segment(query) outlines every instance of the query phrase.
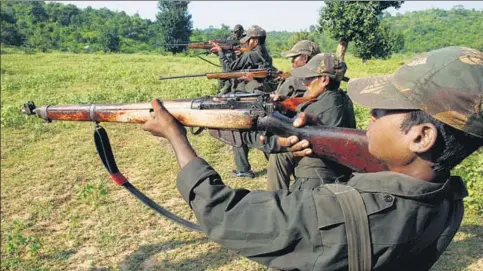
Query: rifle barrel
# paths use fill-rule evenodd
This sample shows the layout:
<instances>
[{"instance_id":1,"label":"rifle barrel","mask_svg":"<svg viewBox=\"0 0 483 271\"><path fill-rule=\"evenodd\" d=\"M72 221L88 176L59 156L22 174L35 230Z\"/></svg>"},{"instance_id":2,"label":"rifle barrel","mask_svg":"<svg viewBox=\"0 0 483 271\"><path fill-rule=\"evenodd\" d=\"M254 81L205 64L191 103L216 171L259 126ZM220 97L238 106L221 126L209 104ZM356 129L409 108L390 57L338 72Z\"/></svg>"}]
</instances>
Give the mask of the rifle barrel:
<instances>
[{"instance_id":1,"label":"rifle barrel","mask_svg":"<svg viewBox=\"0 0 483 271\"><path fill-rule=\"evenodd\" d=\"M161 76L160 75L159 80L161 80L175 79L184 78L199 77L203 77L207 75L206 73L202 74L193 74L187 75L171 76Z\"/></svg>"},{"instance_id":2,"label":"rifle barrel","mask_svg":"<svg viewBox=\"0 0 483 271\"><path fill-rule=\"evenodd\" d=\"M164 44L164 46L189 46L190 43L181 43L179 44Z\"/></svg>"}]
</instances>

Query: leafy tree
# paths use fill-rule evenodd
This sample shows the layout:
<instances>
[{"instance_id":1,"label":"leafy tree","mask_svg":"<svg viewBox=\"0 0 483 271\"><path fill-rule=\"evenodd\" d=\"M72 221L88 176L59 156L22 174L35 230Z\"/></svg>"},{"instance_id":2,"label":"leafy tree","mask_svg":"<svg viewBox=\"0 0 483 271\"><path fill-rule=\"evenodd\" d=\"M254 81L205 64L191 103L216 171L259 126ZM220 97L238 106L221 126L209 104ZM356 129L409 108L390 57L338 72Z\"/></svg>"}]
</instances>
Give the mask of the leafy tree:
<instances>
[{"instance_id":1,"label":"leafy tree","mask_svg":"<svg viewBox=\"0 0 483 271\"><path fill-rule=\"evenodd\" d=\"M330 0L325 2L326 6L320 10L319 27L319 31L329 33L331 37L339 41L337 50L340 57L344 58L349 42L359 40L358 45L361 46L367 42L370 46L358 50L367 52L374 48L374 44L378 42L385 35L376 33L379 30L380 18L385 9L391 7L399 8L403 2L401 1L384 1L378 2L374 1L366 2L355 2Z\"/></svg>"},{"instance_id":2,"label":"leafy tree","mask_svg":"<svg viewBox=\"0 0 483 271\"><path fill-rule=\"evenodd\" d=\"M456 6L451 10L432 9L421 11L408 12L403 15L384 18L384 22L392 26L403 34L405 45L402 52L414 52L418 53L447 46L464 46L474 48L479 50L483 50L483 41L481 31L483 28L483 10L478 11L466 9L461 9L461 7Z\"/></svg>"},{"instance_id":3,"label":"leafy tree","mask_svg":"<svg viewBox=\"0 0 483 271\"><path fill-rule=\"evenodd\" d=\"M296 32L291 35L289 43L290 43L290 47L291 47L297 43L298 41L303 40L311 40L310 35L310 33L305 31L299 31L301 32Z\"/></svg>"},{"instance_id":4,"label":"leafy tree","mask_svg":"<svg viewBox=\"0 0 483 271\"><path fill-rule=\"evenodd\" d=\"M43 6L43 2L38 2L34 1L32 2L31 3L30 11L29 13L32 19L32 22L36 23L37 22L43 22L48 20L48 15L44 7Z\"/></svg>"},{"instance_id":5,"label":"leafy tree","mask_svg":"<svg viewBox=\"0 0 483 271\"><path fill-rule=\"evenodd\" d=\"M188 41L192 33L192 25L191 16L188 12L188 7L189 1L170 1L162 0L158 2L158 7L159 11L156 16L157 22L159 25L160 37L162 44L179 43ZM166 49L174 53L178 53L186 50L186 47L173 46Z\"/></svg>"},{"instance_id":6,"label":"leafy tree","mask_svg":"<svg viewBox=\"0 0 483 271\"><path fill-rule=\"evenodd\" d=\"M104 52L119 52L120 50L120 39L118 33L118 29L114 27L110 26L112 27L108 27L103 31L101 33L101 37L100 35L99 39L103 47Z\"/></svg>"},{"instance_id":7,"label":"leafy tree","mask_svg":"<svg viewBox=\"0 0 483 271\"><path fill-rule=\"evenodd\" d=\"M393 52L397 52L401 51L404 46L404 38L401 32L397 31L393 31L388 24L381 24L378 28L370 37L366 37L364 40L360 39L356 39L354 42L354 52L356 56L362 58L362 61L365 62L373 57L387 59Z\"/></svg>"},{"instance_id":8,"label":"leafy tree","mask_svg":"<svg viewBox=\"0 0 483 271\"><path fill-rule=\"evenodd\" d=\"M19 33L18 29L16 25L16 20L12 13L12 9L4 9L3 6L0 12L0 17L1 31L0 42L9 45L19 46L24 43L25 37Z\"/></svg>"},{"instance_id":9,"label":"leafy tree","mask_svg":"<svg viewBox=\"0 0 483 271\"><path fill-rule=\"evenodd\" d=\"M66 26L72 24L74 16L79 14L80 13L79 9L75 6L71 4L64 6L61 8L61 12L59 18L58 16L58 21L61 25Z\"/></svg>"}]
</instances>

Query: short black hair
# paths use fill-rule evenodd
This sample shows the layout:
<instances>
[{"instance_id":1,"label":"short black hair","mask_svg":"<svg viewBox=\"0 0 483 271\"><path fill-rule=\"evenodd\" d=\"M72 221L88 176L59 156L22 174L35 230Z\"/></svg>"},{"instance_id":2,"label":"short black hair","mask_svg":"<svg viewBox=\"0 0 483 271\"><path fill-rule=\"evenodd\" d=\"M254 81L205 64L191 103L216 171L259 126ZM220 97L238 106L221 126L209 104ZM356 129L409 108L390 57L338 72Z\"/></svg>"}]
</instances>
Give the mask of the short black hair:
<instances>
[{"instance_id":1,"label":"short black hair","mask_svg":"<svg viewBox=\"0 0 483 271\"><path fill-rule=\"evenodd\" d=\"M435 172L440 173L448 174L451 169L476 150L483 145L483 139L476 136L471 135L446 124L434 118L428 114L420 110L416 110L409 112L406 118L401 125L401 130L407 133L411 127L425 123L432 123L437 129L437 138L435 144L429 151L433 163L432 167Z\"/></svg>"}]
</instances>

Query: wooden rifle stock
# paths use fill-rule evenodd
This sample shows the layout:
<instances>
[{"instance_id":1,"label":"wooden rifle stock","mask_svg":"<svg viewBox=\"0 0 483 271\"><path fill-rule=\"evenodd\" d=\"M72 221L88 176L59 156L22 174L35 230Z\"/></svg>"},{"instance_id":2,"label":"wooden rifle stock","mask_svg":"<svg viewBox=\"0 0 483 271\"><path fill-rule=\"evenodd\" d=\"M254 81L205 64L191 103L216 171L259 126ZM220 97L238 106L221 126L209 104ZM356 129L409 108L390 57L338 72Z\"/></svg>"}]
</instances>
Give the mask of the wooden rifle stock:
<instances>
[{"instance_id":1,"label":"wooden rifle stock","mask_svg":"<svg viewBox=\"0 0 483 271\"><path fill-rule=\"evenodd\" d=\"M276 113L266 117L258 119L257 128L284 137L295 135L301 139L305 139L309 141L314 155L320 157L326 158L346 166L357 172L377 172L387 170L387 166L368 152L368 144L365 130L335 127L323 127L325 126L312 127L308 126L300 128L293 127L292 120L280 114Z\"/></svg>"},{"instance_id":2,"label":"wooden rifle stock","mask_svg":"<svg viewBox=\"0 0 483 271\"><path fill-rule=\"evenodd\" d=\"M310 127L294 128L291 120L278 112L293 111L302 103L308 102L312 99L302 98L288 98L284 100L268 103L263 109L259 107L259 101L257 97L238 98L235 100L227 98L213 98L208 98L162 101L165 107L182 125L190 127L197 127L229 131L240 130L251 131L264 131L285 137L295 135L302 139L306 139L310 142L315 156L324 157L349 167L358 172L374 172L386 170L386 166L369 153L365 131L347 128L329 127ZM143 123L150 119L153 110L150 103L108 104L73 105L63 105L35 107L34 103L30 102L24 105L24 113L37 116L49 122L53 120L75 121L110 122L137 123Z\"/></svg>"}]
</instances>

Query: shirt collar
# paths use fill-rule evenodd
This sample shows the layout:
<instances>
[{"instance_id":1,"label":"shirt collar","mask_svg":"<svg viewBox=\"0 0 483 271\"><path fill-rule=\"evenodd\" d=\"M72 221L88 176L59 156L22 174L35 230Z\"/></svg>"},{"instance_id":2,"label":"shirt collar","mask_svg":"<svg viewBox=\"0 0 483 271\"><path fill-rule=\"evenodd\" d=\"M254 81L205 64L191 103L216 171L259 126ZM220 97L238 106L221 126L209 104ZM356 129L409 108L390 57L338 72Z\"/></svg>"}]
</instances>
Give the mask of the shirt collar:
<instances>
[{"instance_id":1,"label":"shirt collar","mask_svg":"<svg viewBox=\"0 0 483 271\"><path fill-rule=\"evenodd\" d=\"M348 184L360 191L369 192L378 192L387 193L407 198L412 198L424 201L431 201L446 197L446 193L448 192L452 193L455 199L461 199L469 195L462 180L459 176L451 176L443 182L431 182L420 180L404 174L388 171L384 172L359 174L357 173L351 178Z\"/></svg>"}]
</instances>

